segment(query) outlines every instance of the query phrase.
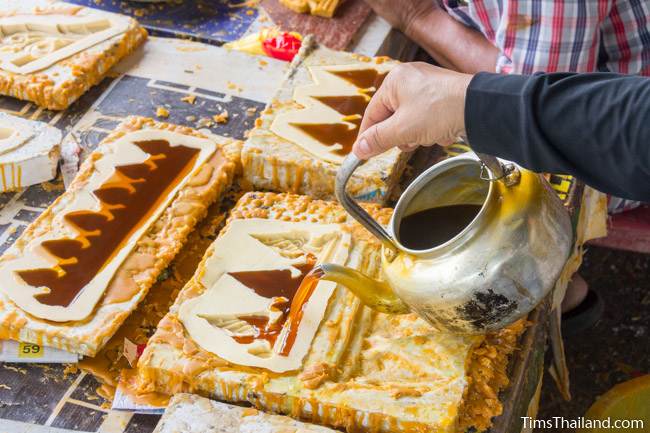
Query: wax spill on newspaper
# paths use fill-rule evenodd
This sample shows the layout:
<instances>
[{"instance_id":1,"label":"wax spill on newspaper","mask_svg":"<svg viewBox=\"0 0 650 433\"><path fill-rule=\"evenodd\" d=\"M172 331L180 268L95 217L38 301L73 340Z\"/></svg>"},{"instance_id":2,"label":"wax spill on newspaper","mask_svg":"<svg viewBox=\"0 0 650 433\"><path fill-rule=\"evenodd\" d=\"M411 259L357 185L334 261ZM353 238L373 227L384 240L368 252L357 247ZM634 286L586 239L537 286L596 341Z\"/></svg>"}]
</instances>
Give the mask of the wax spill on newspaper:
<instances>
[{"instance_id":1,"label":"wax spill on newspaper","mask_svg":"<svg viewBox=\"0 0 650 433\"><path fill-rule=\"evenodd\" d=\"M136 403L130 396L130 395L122 390L122 385L120 384L116 389L111 408L113 410L126 411L130 411L141 414L161 414L165 411L165 407L159 407L143 404Z\"/></svg>"}]
</instances>

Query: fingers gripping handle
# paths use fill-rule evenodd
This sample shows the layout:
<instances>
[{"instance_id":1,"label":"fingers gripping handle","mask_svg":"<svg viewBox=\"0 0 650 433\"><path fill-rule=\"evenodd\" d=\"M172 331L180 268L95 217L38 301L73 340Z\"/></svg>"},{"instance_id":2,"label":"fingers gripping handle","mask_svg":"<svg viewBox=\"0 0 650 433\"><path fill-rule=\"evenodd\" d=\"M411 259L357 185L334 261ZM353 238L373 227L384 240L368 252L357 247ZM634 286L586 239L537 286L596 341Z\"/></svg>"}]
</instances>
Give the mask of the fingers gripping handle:
<instances>
[{"instance_id":1,"label":"fingers gripping handle","mask_svg":"<svg viewBox=\"0 0 650 433\"><path fill-rule=\"evenodd\" d=\"M357 157L354 153L350 153L345 159L337 172L335 188L335 192L337 199L346 211L361 224L372 234L381 241L383 245L394 253L398 250L392 238L385 229L366 212L346 191L347 184L352 176L354 171L365 162Z\"/></svg>"}]
</instances>

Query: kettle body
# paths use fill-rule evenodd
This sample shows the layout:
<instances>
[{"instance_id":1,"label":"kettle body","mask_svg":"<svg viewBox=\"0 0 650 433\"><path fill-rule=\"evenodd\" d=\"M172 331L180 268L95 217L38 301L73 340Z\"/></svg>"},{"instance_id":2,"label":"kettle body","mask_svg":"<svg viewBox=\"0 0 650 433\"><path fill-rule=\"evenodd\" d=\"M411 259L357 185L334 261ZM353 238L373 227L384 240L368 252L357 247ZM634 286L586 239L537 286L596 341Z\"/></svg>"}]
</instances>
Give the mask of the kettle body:
<instances>
[{"instance_id":1,"label":"kettle body","mask_svg":"<svg viewBox=\"0 0 650 433\"><path fill-rule=\"evenodd\" d=\"M358 295L364 303L380 311L391 313L415 312L438 329L458 333L478 334L504 327L525 316L551 291L569 256L573 240L571 223L568 213L543 176L493 158L502 169L497 178L494 170L490 171L476 154L470 152L443 161L431 167L414 180L399 199L388 227L382 227L345 193L345 184L354 171L362 162L351 153L342 166L337 179L337 197L349 213L382 241L382 281L373 280L355 270L335 265L322 264L323 279L340 282ZM443 220L419 221L417 228L409 227L412 236L422 230L422 238L427 239L426 230L433 229L435 224L448 224L458 205L471 205L475 212L467 224L450 232L448 237L430 245L413 245L403 236L402 223L411 224L408 217L433 208L447 208L451 213Z\"/></svg>"}]
</instances>

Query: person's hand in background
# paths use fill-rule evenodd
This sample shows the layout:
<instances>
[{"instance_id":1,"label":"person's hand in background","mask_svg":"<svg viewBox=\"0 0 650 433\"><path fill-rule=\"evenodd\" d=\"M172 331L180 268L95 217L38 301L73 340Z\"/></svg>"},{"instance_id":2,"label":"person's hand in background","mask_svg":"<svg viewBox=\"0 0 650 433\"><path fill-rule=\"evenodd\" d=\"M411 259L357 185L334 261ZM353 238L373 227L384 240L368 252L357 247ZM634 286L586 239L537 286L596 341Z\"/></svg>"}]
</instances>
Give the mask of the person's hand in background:
<instances>
[{"instance_id":1,"label":"person's hand in background","mask_svg":"<svg viewBox=\"0 0 650 433\"><path fill-rule=\"evenodd\" d=\"M495 71L498 53L498 49L479 32L461 23L450 16L437 0L365 0L376 14L382 17L429 53L439 65L461 72L474 73L481 71Z\"/></svg>"},{"instance_id":2,"label":"person's hand in background","mask_svg":"<svg viewBox=\"0 0 650 433\"><path fill-rule=\"evenodd\" d=\"M439 9L438 3L434 0L405 0L401 1L389 0L366 0L366 2L374 11L378 15L384 18L394 27L407 34L415 22L422 19L434 10Z\"/></svg>"},{"instance_id":3,"label":"person's hand in background","mask_svg":"<svg viewBox=\"0 0 650 433\"><path fill-rule=\"evenodd\" d=\"M420 145L429 146L434 144L449 145L456 141L458 137L464 135L465 128L464 115L466 90L473 76L442 69L422 62L401 64L390 72L368 105L361 124L358 138L353 147L354 154L364 160L394 147L409 151Z\"/></svg>"}]
</instances>

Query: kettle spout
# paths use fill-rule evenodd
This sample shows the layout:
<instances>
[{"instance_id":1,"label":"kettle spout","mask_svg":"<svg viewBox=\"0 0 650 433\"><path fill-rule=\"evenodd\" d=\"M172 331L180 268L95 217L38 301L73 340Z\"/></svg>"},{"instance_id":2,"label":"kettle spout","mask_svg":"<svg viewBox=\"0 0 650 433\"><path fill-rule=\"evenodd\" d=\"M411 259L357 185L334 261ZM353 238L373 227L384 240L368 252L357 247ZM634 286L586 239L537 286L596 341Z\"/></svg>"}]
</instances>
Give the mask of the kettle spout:
<instances>
[{"instance_id":1,"label":"kettle spout","mask_svg":"<svg viewBox=\"0 0 650 433\"><path fill-rule=\"evenodd\" d=\"M375 280L354 269L335 264L320 264L321 275L321 279L338 283L346 287L358 297L359 297L363 304L379 312L390 314L403 314L411 312L409 307L395 295L391 288L386 283Z\"/></svg>"}]
</instances>

